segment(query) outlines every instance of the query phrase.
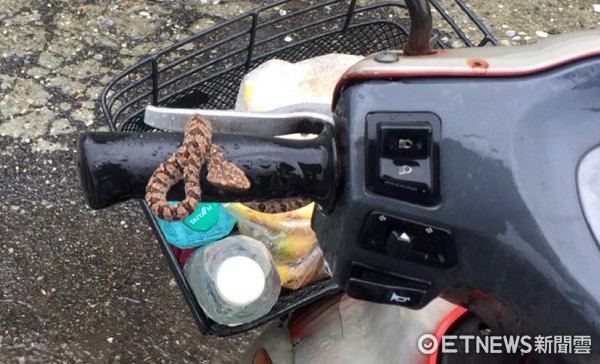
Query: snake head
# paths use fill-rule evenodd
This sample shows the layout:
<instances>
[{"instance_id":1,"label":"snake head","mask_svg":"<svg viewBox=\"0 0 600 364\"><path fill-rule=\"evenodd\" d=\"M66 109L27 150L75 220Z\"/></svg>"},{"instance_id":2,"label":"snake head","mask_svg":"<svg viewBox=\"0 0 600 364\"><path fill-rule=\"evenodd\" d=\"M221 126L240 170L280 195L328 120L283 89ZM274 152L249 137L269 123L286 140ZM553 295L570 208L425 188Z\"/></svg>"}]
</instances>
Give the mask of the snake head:
<instances>
[{"instance_id":1,"label":"snake head","mask_svg":"<svg viewBox=\"0 0 600 364\"><path fill-rule=\"evenodd\" d=\"M242 170L231 162L222 160L218 163L214 163L214 159L211 158L208 163L207 170L208 168L207 181L216 187L227 190L246 190L250 188L250 182Z\"/></svg>"}]
</instances>

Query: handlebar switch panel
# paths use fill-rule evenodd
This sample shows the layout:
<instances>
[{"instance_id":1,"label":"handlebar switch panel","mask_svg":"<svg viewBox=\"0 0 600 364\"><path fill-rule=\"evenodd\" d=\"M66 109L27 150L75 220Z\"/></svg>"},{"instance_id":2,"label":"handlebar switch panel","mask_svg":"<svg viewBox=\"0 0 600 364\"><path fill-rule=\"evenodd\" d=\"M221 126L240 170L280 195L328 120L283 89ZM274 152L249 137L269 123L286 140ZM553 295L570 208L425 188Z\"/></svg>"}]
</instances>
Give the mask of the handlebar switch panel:
<instances>
[{"instance_id":1,"label":"handlebar switch panel","mask_svg":"<svg viewBox=\"0 0 600 364\"><path fill-rule=\"evenodd\" d=\"M397 218L384 213L372 213L367 218L361 234L360 243L363 248L372 251L400 260L405 260L424 265L440 268L450 268L456 264L456 255L452 235L446 230Z\"/></svg>"},{"instance_id":2,"label":"handlebar switch panel","mask_svg":"<svg viewBox=\"0 0 600 364\"><path fill-rule=\"evenodd\" d=\"M367 115L367 138L368 142L367 161L367 186L370 191L377 194L425 205L435 204L439 199L439 159L440 119L433 113L404 113L378 112Z\"/></svg>"}]
</instances>

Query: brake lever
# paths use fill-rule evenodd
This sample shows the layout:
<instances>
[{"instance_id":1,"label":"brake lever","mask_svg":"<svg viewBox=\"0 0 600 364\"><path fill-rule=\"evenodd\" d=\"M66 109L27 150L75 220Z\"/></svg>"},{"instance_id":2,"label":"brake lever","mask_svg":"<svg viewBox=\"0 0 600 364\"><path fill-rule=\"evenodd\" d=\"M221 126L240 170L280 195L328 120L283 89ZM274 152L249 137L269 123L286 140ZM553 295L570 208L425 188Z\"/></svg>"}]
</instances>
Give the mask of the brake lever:
<instances>
[{"instance_id":1,"label":"brake lever","mask_svg":"<svg viewBox=\"0 0 600 364\"><path fill-rule=\"evenodd\" d=\"M183 132L185 125L193 114L199 114L210 120L215 133L262 136L270 136L300 133L320 133L324 125L333 125L333 116L328 104L295 104L267 112L257 112L226 110L211 110L172 108L150 106L146 106L144 120L146 125L166 131Z\"/></svg>"}]
</instances>

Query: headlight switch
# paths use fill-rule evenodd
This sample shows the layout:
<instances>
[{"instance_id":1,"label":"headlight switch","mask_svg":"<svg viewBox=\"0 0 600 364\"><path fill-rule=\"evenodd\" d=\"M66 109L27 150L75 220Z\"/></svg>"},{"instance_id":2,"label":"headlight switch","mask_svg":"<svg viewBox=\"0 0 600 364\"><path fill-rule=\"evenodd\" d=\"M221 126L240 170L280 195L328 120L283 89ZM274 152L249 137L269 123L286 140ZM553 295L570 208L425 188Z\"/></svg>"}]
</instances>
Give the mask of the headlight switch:
<instances>
[{"instance_id":1,"label":"headlight switch","mask_svg":"<svg viewBox=\"0 0 600 364\"><path fill-rule=\"evenodd\" d=\"M378 112L367 116L367 176L367 186L369 190L377 194L426 205L431 205L438 202L440 197L439 184L439 143L441 135L441 123L438 117L431 113L402 113Z\"/></svg>"}]
</instances>

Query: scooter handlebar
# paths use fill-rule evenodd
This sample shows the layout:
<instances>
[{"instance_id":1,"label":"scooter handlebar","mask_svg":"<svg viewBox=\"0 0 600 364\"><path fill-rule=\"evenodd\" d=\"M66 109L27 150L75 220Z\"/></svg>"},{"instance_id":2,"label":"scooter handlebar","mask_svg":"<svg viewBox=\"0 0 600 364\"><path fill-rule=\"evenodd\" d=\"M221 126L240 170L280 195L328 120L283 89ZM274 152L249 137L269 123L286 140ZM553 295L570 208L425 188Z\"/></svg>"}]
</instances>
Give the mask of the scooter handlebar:
<instances>
[{"instance_id":1,"label":"scooter handlebar","mask_svg":"<svg viewBox=\"0 0 600 364\"><path fill-rule=\"evenodd\" d=\"M224 202L269 200L304 197L312 199L322 206L330 206L335 196L335 189L337 182L337 165L333 132L330 125L325 125L320 135L313 139L293 140L274 137L266 137L215 133L212 141L222 149L224 158L232 162L243 170L251 183L251 187L244 191L224 191L209 184L206 180L206 167L201 172L202 201ZM127 200L144 198L146 185L154 170L180 147L183 137L183 133L136 133L114 132L89 132L81 135L79 139L79 165L81 184L88 204L95 209L101 209ZM171 190L167 198L180 201L184 196L182 183L178 183Z\"/></svg>"}]
</instances>

